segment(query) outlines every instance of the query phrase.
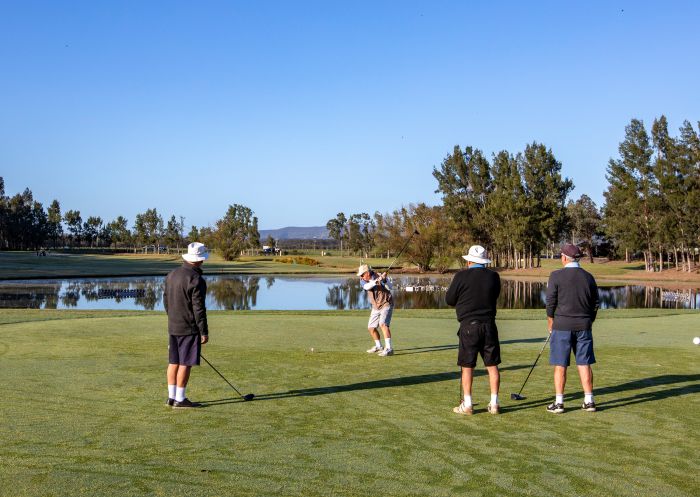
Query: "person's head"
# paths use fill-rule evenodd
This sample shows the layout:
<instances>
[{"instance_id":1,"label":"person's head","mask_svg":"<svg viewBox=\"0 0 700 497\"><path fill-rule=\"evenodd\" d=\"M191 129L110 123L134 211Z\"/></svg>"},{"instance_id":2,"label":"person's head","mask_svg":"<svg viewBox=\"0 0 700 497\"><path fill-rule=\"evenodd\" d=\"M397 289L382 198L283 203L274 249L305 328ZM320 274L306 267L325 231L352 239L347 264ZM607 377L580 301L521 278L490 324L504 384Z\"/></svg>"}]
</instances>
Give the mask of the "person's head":
<instances>
[{"instance_id":1,"label":"person's head","mask_svg":"<svg viewBox=\"0 0 700 497\"><path fill-rule=\"evenodd\" d=\"M182 257L187 263L197 267L201 266L205 260L209 257L209 253L207 247L203 244L199 242L193 242L188 245L188 249L187 253L183 254Z\"/></svg>"},{"instance_id":2,"label":"person's head","mask_svg":"<svg viewBox=\"0 0 700 497\"><path fill-rule=\"evenodd\" d=\"M488 254L485 248L479 245L474 245L470 247L467 255L462 256L467 262L468 268L475 264L488 264L492 261L488 258Z\"/></svg>"},{"instance_id":3,"label":"person's head","mask_svg":"<svg viewBox=\"0 0 700 497\"><path fill-rule=\"evenodd\" d=\"M371 277L371 272L369 267L367 264L363 264L358 268L358 272L357 274L361 279L365 281L369 281Z\"/></svg>"},{"instance_id":4,"label":"person's head","mask_svg":"<svg viewBox=\"0 0 700 497\"><path fill-rule=\"evenodd\" d=\"M561 258L562 266L572 262L578 262L583 255L578 246L571 244L565 244L561 250Z\"/></svg>"}]
</instances>

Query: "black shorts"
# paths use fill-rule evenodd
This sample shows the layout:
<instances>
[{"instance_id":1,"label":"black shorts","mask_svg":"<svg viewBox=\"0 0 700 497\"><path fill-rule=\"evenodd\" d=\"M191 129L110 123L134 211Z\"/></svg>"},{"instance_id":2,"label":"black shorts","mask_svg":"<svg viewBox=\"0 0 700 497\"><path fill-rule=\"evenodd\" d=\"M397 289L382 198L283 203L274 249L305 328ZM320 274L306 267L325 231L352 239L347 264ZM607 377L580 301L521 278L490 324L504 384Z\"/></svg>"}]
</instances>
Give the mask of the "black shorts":
<instances>
[{"instance_id":1,"label":"black shorts","mask_svg":"<svg viewBox=\"0 0 700 497\"><path fill-rule=\"evenodd\" d=\"M473 368L476 366L477 357L480 353L485 366L495 366L501 363L500 350L500 346L498 336L498 331L495 322L491 321L485 322L466 320L460 324L460 328L458 332L459 340L459 347L457 364L462 367Z\"/></svg>"},{"instance_id":2,"label":"black shorts","mask_svg":"<svg viewBox=\"0 0 700 497\"><path fill-rule=\"evenodd\" d=\"M169 335L169 364L174 364L190 366L200 365L201 338L199 334L181 336Z\"/></svg>"}]
</instances>

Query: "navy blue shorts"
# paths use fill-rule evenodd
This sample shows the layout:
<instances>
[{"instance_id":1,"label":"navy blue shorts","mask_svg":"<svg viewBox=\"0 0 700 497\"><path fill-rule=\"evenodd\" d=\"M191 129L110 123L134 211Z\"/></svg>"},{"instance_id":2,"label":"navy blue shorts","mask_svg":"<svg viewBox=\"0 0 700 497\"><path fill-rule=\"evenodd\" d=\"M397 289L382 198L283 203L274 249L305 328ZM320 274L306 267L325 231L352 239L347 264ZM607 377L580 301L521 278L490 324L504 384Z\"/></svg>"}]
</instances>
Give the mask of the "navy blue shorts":
<instances>
[{"instance_id":1,"label":"navy blue shorts","mask_svg":"<svg viewBox=\"0 0 700 497\"><path fill-rule=\"evenodd\" d=\"M200 364L201 338L199 334L181 336L169 335L169 364L175 364L189 366L201 365Z\"/></svg>"},{"instance_id":2,"label":"navy blue shorts","mask_svg":"<svg viewBox=\"0 0 700 497\"><path fill-rule=\"evenodd\" d=\"M577 366L590 365L596 362L593 349L592 330L582 331L569 331L553 330L550 339L550 365L563 366L568 367L570 364L570 356L573 349Z\"/></svg>"}]
</instances>

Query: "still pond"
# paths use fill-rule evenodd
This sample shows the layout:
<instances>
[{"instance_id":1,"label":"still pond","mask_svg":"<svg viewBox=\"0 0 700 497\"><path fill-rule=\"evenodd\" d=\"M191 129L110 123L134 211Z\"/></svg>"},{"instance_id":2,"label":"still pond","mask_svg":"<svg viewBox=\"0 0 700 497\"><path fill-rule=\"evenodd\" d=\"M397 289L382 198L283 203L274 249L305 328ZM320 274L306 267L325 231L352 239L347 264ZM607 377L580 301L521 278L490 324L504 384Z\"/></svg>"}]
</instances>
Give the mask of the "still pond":
<instances>
[{"instance_id":1,"label":"still pond","mask_svg":"<svg viewBox=\"0 0 700 497\"><path fill-rule=\"evenodd\" d=\"M320 276L304 277L284 275L208 275L207 308L211 310L334 310L370 308L366 292L362 291L358 279L345 276ZM158 310L163 310L162 298L164 277L131 277L19 281L0 281L0 308ZM599 287L601 308L700 308L700 289L670 290L652 286L627 285ZM402 275L391 278L396 309L412 308L425 309L446 308L445 291L452 277L426 277L413 275ZM499 308L531 309L544 307L546 282L504 279L498 304Z\"/></svg>"}]
</instances>

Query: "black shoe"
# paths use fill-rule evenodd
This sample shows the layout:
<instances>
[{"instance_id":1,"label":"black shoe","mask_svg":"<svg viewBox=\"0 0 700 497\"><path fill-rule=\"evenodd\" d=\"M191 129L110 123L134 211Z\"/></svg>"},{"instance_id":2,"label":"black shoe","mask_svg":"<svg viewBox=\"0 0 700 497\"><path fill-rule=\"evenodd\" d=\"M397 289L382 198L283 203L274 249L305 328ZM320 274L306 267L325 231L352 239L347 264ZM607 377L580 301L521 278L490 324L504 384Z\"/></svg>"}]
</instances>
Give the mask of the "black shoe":
<instances>
[{"instance_id":1,"label":"black shoe","mask_svg":"<svg viewBox=\"0 0 700 497\"><path fill-rule=\"evenodd\" d=\"M585 401L582 405L582 410L584 410L588 412L595 412L596 410L596 406L594 402L585 403Z\"/></svg>"},{"instance_id":2,"label":"black shoe","mask_svg":"<svg viewBox=\"0 0 700 497\"><path fill-rule=\"evenodd\" d=\"M559 414L564 412L564 405L560 403L553 403L546 407L547 412Z\"/></svg>"},{"instance_id":3,"label":"black shoe","mask_svg":"<svg viewBox=\"0 0 700 497\"><path fill-rule=\"evenodd\" d=\"M173 408L194 408L201 407L201 403L192 402L188 399L186 398L182 401L174 401L173 406Z\"/></svg>"},{"instance_id":4,"label":"black shoe","mask_svg":"<svg viewBox=\"0 0 700 497\"><path fill-rule=\"evenodd\" d=\"M176 400L172 398L168 398L166 402L166 405L172 407L175 401Z\"/></svg>"}]
</instances>

